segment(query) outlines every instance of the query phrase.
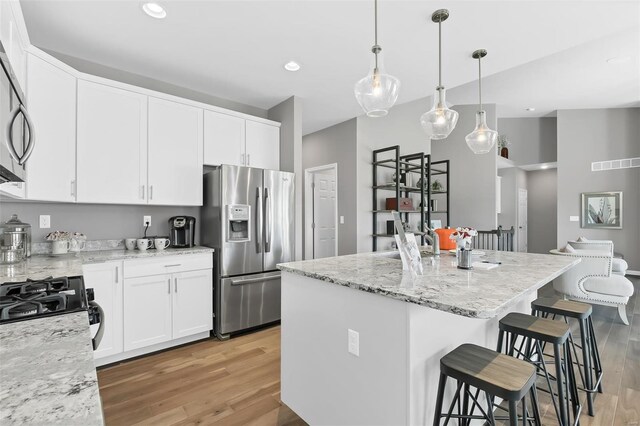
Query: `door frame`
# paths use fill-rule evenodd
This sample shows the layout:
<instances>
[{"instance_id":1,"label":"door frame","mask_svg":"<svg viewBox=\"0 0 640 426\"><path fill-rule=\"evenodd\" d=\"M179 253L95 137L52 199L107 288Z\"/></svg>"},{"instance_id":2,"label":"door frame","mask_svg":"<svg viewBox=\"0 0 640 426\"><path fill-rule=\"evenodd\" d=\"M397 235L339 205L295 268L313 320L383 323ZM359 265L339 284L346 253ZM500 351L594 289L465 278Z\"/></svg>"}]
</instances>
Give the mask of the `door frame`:
<instances>
[{"instance_id":1,"label":"door frame","mask_svg":"<svg viewBox=\"0 0 640 426\"><path fill-rule=\"evenodd\" d=\"M339 223L338 210L338 163L332 163L326 165L318 166L305 169L304 173L305 187L305 201L304 210L305 226L304 233L305 237L304 256L304 260L308 260L313 259L313 242L314 244L312 222L313 224L313 194L312 181L311 177L316 173L322 171L333 170L336 178L336 192L335 215L335 254L338 255L338 227Z\"/></svg>"},{"instance_id":2,"label":"door frame","mask_svg":"<svg viewBox=\"0 0 640 426\"><path fill-rule=\"evenodd\" d=\"M516 238L516 249L513 251L520 252L522 242L525 241L526 248L526 252L528 252L528 235L527 237L528 229L528 189L519 187L517 192L516 209L516 227L517 231ZM521 195L522 193L526 194L527 205L527 209L522 210L520 204ZM521 219L525 214L527 218L525 225L525 229L521 229L520 225Z\"/></svg>"}]
</instances>

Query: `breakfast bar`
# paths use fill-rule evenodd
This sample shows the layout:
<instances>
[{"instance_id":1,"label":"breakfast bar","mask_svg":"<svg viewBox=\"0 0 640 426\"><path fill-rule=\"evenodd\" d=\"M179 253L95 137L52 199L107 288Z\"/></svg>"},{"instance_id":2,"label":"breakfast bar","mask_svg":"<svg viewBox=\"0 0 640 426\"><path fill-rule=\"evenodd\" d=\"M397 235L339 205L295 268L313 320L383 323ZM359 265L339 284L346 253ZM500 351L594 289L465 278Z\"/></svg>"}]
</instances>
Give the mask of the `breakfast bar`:
<instances>
[{"instance_id":1,"label":"breakfast bar","mask_svg":"<svg viewBox=\"0 0 640 426\"><path fill-rule=\"evenodd\" d=\"M458 270L455 256L448 255L423 257L424 275L416 277L402 270L402 263L397 252L366 253L278 265L282 272L282 401L310 424L357 425L389 424L400 425L427 424L432 421L441 357L462 343L472 343L495 349L498 331L497 322L506 312L528 312L538 289L577 264L580 259L538 254L487 251L481 259L500 264L492 270Z\"/></svg>"}]
</instances>

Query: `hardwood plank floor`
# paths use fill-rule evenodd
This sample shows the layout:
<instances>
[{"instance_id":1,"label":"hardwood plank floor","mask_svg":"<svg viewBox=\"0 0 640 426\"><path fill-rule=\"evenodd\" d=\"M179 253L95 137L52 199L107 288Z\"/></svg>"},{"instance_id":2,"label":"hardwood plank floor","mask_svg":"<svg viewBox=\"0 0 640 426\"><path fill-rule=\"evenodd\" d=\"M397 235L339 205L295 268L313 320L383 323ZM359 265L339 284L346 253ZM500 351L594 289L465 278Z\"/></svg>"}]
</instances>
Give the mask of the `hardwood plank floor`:
<instances>
[{"instance_id":1,"label":"hardwood plank floor","mask_svg":"<svg viewBox=\"0 0 640 426\"><path fill-rule=\"evenodd\" d=\"M98 370L100 390L107 425L190 425L200 424L272 426L306 425L301 419L280 401L280 327L273 327L255 333L242 336L223 342L212 340L199 342ZM631 278L636 288L636 292L627 309L631 325L627 327L620 322L614 308L594 306L594 324L605 373L603 380L604 393L595 398L596 417L589 417L585 412L581 417L581 425L640 425L640 295L640 278ZM540 392L544 425L556 425L555 414L546 394ZM540 291L543 295L553 291L547 286Z\"/></svg>"}]
</instances>

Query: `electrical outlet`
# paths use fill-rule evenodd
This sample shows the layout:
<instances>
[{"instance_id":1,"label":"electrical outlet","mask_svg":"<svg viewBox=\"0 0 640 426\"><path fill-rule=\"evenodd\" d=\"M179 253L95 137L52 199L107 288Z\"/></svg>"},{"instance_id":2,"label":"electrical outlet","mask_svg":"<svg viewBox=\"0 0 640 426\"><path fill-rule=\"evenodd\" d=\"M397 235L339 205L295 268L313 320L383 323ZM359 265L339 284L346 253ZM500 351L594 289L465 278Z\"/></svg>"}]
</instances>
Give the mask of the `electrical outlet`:
<instances>
[{"instance_id":1,"label":"electrical outlet","mask_svg":"<svg viewBox=\"0 0 640 426\"><path fill-rule=\"evenodd\" d=\"M349 329L348 330L348 352L358 357L359 357L359 333L353 330Z\"/></svg>"},{"instance_id":2,"label":"electrical outlet","mask_svg":"<svg viewBox=\"0 0 640 426\"><path fill-rule=\"evenodd\" d=\"M151 217L150 215L148 216L143 216L143 226L147 226L147 225L151 226Z\"/></svg>"},{"instance_id":3,"label":"electrical outlet","mask_svg":"<svg viewBox=\"0 0 640 426\"><path fill-rule=\"evenodd\" d=\"M50 215L40 215L39 218L39 225L40 229L48 229L52 226L51 225Z\"/></svg>"},{"instance_id":4,"label":"electrical outlet","mask_svg":"<svg viewBox=\"0 0 640 426\"><path fill-rule=\"evenodd\" d=\"M578 222L579 220L579 216L570 216L569 220L571 221L569 222Z\"/></svg>"}]
</instances>

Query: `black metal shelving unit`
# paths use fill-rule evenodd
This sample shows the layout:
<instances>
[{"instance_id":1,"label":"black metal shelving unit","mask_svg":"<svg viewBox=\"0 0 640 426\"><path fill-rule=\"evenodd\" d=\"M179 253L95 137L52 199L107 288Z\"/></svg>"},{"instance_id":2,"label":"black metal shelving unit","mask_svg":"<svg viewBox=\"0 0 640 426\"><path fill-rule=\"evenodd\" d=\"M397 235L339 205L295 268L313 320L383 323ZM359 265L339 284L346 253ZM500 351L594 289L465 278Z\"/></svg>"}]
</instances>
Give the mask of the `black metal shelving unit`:
<instances>
[{"instance_id":1,"label":"black metal shelving unit","mask_svg":"<svg viewBox=\"0 0 640 426\"><path fill-rule=\"evenodd\" d=\"M432 213L437 214L445 213L447 225L449 227L449 196L448 192L449 184L449 161L445 160L432 163L430 154L418 153L401 156L399 144L373 151L373 169L372 204L373 224L372 228L373 250L377 250L377 239L382 238L393 238L395 234L380 233L378 229L378 215L385 214L391 215L392 210L381 209L378 198L379 191L387 191L395 193L396 205L399 205L400 197L409 198L411 194L420 194L421 206L413 210L398 210L405 222L409 222L409 215L420 214L419 229L424 229L424 224L431 221ZM431 211L430 205L433 195L446 195L447 211ZM426 179L426 185L423 181L420 187L406 185L401 183L401 173L417 175L422 179ZM390 182L379 183L379 168L392 169L396 175L395 182ZM446 186L444 191L433 191L431 187L432 181L432 176L442 175L446 175ZM420 235L422 246L426 243L425 232L412 231L415 235ZM436 169L432 167L437 164L442 166Z\"/></svg>"},{"instance_id":2,"label":"black metal shelving unit","mask_svg":"<svg viewBox=\"0 0 640 426\"><path fill-rule=\"evenodd\" d=\"M441 201L444 195L446 205L446 209L442 210L443 209L432 211L430 210L431 213L437 215L434 219L440 218L444 214L446 218L446 224L442 225L449 228L450 224L450 190L449 192L450 184L450 160L441 160L437 161L430 162L429 176L431 177L430 182L433 183L433 176L445 176L445 185L443 191L431 191L431 195L438 195L434 199Z\"/></svg>"}]
</instances>

